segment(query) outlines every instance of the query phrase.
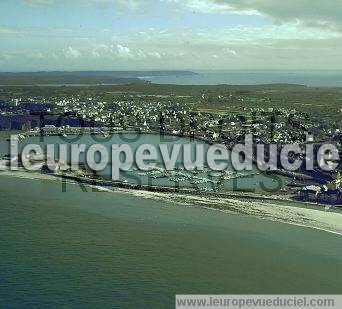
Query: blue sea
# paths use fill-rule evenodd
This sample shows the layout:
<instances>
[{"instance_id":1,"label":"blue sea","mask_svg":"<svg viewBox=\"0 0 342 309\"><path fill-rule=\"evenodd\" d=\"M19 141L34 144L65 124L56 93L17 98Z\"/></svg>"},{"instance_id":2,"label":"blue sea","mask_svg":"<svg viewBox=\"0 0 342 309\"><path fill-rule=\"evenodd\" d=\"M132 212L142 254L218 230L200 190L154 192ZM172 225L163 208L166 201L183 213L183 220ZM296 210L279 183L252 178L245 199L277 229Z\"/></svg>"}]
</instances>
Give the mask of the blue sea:
<instances>
[{"instance_id":1,"label":"blue sea","mask_svg":"<svg viewBox=\"0 0 342 309\"><path fill-rule=\"evenodd\" d=\"M180 75L156 77L143 77L153 83L164 84L195 85L216 85L220 84L237 85L250 85L273 84L296 84L314 87L342 87L342 71L338 70L292 70L239 70L221 70L219 71L195 71L196 75Z\"/></svg>"},{"instance_id":2,"label":"blue sea","mask_svg":"<svg viewBox=\"0 0 342 309\"><path fill-rule=\"evenodd\" d=\"M175 294L298 294L342 294L342 243L341 236L316 230L238 215L231 215L195 207L189 207L168 201L154 200L119 192L85 192L77 185L67 184L64 191L58 181L26 179L0 175L0 308L175 308Z\"/></svg>"}]
</instances>

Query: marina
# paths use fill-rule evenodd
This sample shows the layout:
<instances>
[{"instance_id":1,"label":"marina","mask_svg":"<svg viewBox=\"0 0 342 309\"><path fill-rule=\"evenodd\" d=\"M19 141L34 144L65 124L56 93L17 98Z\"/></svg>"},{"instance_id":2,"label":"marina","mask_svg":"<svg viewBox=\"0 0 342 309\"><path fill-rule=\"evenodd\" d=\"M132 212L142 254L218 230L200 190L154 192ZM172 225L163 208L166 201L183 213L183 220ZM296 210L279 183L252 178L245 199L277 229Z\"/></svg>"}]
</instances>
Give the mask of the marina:
<instances>
[{"instance_id":1,"label":"marina","mask_svg":"<svg viewBox=\"0 0 342 309\"><path fill-rule=\"evenodd\" d=\"M62 163L70 164L71 156L70 146L77 138L77 144L82 144L86 145L86 151L89 149L97 150L96 148L99 143L107 149L110 154L112 144L120 144L129 139L134 140L129 144L134 152L142 144L150 144L156 146L157 164L155 168L146 170L138 169L134 163L129 170L120 172L120 178L132 184L149 185L167 187L173 187L176 185L192 188L196 190L242 190L260 192L266 192L260 186L272 190L279 187L279 183L275 183L274 179L266 174L259 173L256 168L252 171L236 172L230 164L227 169L220 172L214 172L206 165L193 169L184 170L183 154L180 152L176 162L176 167L174 171L167 170L163 163L162 155L157 145L164 144L170 152L174 144L180 145L187 144L191 145L193 156L197 144L202 143L206 150L211 146L199 140L191 140L186 137L176 137L170 136L170 140L166 142L162 141L160 135L152 134L140 134L138 137L130 132L123 135L119 134L114 134L102 141L102 143L98 136L95 142L92 135L87 135L77 136L69 135L67 140L59 136L29 136L19 141L19 152L28 144L40 145L41 149L45 150L48 144L58 145L62 145L62 149L67 152L67 161ZM96 173L96 177L101 177L107 180L112 179L112 169L109 164L105 169ZM82 168L82 174L88 175L93 178L94 173L85 167L86 159L86 155L80 153L80 164ZM9 151L9 147L4 140L2 143L3 155L7 155L5 149ZM281 178L283 188L287 183L287 178ZM55 147L55 159L59 157L58 147ZM43 159L38 156L35 159Z\"/></svg>"}]
</instances>

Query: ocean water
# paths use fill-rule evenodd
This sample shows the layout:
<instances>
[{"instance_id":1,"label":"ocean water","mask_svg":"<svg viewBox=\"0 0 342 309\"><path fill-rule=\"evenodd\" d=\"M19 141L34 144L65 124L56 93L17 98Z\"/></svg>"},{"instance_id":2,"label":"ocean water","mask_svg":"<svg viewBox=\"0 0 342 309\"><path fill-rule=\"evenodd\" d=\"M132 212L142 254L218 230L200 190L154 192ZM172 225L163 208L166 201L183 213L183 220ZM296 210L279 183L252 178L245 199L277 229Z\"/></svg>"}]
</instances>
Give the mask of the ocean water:
<instances>
[{"instance_id":1,"label":"ocean water","mask_svg":"<svg viewBox=\"0 0 342 309\"><path fill-rule=\"evenodd\" d=\"M342 87L342 71L324 70L304 70L300 71L283 70L279 71L277 70L222 70L220 71L196 71L197 75L186 75L155 77L144 78L154 83L163 84L196 85L216 85L220 84L237 85L282 84L295 84L318 87L318 86L327 87Z\"/></svg>"},{"instance_id":2,"label":"ocean water","mask_svg":"<svg viewBox=\"0 0 342 309\"><path fill-rule=\"evenodd\" d=\"M174 308L174 294L286 293L342 293L342 238L337 235L315 230L236 215L223 214L219 212L141 198L122 193L84 192L76 185L68 185L66 192L62 192L61 184L55 181L23 179L0 175L0 308L44 307L121 308Z\"/></svg>"}]
</instances>

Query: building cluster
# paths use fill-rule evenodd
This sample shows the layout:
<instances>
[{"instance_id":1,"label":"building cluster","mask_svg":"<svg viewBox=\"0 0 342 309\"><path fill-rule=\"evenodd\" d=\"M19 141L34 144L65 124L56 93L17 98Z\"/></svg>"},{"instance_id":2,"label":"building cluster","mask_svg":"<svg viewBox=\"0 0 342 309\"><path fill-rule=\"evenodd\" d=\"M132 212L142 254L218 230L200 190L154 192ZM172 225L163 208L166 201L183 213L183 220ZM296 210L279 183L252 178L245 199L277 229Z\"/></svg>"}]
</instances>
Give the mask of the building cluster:
<instances>
[{"instance_id":1,"label":"building cluster","mask_svg":"<svg viewBox=\"0 0 342 309\"><path fill-rule=\"evenodd\" d=\"M8 103L0 103L0 130L22 130L29 131L31 135L64 135L86 133L107 135L114 131L162 132L172 134L198 137L211 142L224 144L230 149L235 143L244 142L245 134L252 134L256 145L261 143L267 145L271 143L277 144L280 151L285 144L296 144L303 146L308 143L313 144L314 150L324 143L333 143L341 152L342 134L341 123L327 119L320 119L320 115L308 114L292 108L280 107L270 107L266 98L264 107L247 107L243 104L245 99L241 95L235 96L231 93L226 96L218 96L217 100L231 104L228 111L203 108L203 103L211 105L210 96L203 94L199 97L166 95L144 95L131 93L123 95L114 94L111 98L107 96L79 94L51 97L34 96L26 97L15 97ZM318 195L308 188L300 192L303 199L310 199L313 195L322 198L328 194L321 188ZM332 182L333 175L322 175ZM337 108L335 113L342 114L341 110ZM304 159L305 153L299 155Z\"/></svg>"},{"instance_id":2,"label":"building cluster","mask_svg":"<svg viewBox=\"0 0 342 309\"><path fill-rule=\"evenodd\" d=\"M301 200L311 202L323 203L341 205L342 203L342 181L341 174L340 172L335 175L335 178L330 184L321 186L315 185L311 185L303 187L298 193L298 198Z\"/></svg>"}]
</instances>

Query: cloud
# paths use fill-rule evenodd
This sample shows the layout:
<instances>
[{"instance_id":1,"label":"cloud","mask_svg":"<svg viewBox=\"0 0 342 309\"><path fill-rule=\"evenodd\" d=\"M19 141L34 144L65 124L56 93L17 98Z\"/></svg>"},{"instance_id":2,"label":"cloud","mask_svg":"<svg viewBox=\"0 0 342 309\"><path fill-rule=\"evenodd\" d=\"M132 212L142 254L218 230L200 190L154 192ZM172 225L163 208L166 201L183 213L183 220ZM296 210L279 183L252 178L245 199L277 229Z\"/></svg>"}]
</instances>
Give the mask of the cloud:
<instances>
[{"instance_id":1,"label":"cloud","mask_svg":"<svg viewBox=\"0 0 342 309\"><path fill-rule=\"evenodd\" d=\"M342 32L342 0L330 0L326 1L318 0L288 0L284 1L266 0L81 0L72 0L80 5L93 5L107 9L114 7L118 9L123 8L133 9L143 8L149 4L160 2L165 3L174 3L180 8L186 9L195 12L210 14L227 14L260 15L269 17L275 24L292 23L307 27L317 27ZM55 0L20 0L28 5L40 7L45 6L50 6L58 2Z\"/></svg>"},{"instance_id":2,"label":"cloud","mask_svg":"<svg viewBox=\"0 0 342 309\"><path fill-rule=\"evenodd\" d=\"M90 6L96 8L107 10L115 8L120 10L123 9L128 9L133 10L137 9L145 4L146 0L73 0L74 3L78 3L80 7L83 6Z\"/></svg>"},{"instance_id":3,"label":"cloud","mask_svg":"<svg viewBox=\"0 0 342 309\"><path fill-rule=\"evenodd\" d=\"M26 56L30 59L36 60L40 60L44 58L44 54L42 52L38 51L30 53Z\"/></svg>"},{"instance_id":4,"label":"cloud","mask_svg":"<svg viewBox=\"0 0 342 309\"><path fill-rule=\"evenodd\" d=\"M247 14L249 15L254 14L258 14L257 11L249 10L247 10L236 12L236 10L228 3L229 1L202 0L201 0L159 0L162 2L176 3L190 10L195 12L206 13L233 13L235 12L241 14Z\"/></svg>"},{"instance_id":5,"label":"cloud","mask_svg":"<svg viewBox=\"0 0 342 309\"><path fill-rule=\"evenodd\" d=\"M109 8L113 6L120 7L125 7L131 9L135 9L137 8L144 3L144 1L138 0L74 0L72 1L77 3L81 6L82 5L94 5L100 8L108 9ZM21 0L23 3L33 7L38 7L53 6L53 5L58 3L58 1L54 0Z\"/></svg>"},{"instance_id":6,"label":"cloud","mask_svg":"<svg viewBox=\"0 0 342 309\"><path fill-rule=\"evenodd\" d=\"M162 56L159 52L153 51L154 52L149 52L148 55L149 56L159 59L163 58L162 57Z\"/></svg>"},{"instance_id":7,"label":"cloud","mask_svg":"<svg viewBox=\"0 0 342 309\"><path fill-rule=\"evenodd\" d=\"M143 1L133 0L118 0L114 1L114 2L119 5L128 7L134 9L140 6ZM107 0L103 0L105 1Z\"/></svg>"},{"instance_id":8,"label":"cloud","mask_svg":"<svg viewBox=\"0 0 342 309\"><path fill-rule=\"evenodd\" d=\"M139 43L133 48L123 44L124 43L116 43L114 44L97 44L87 51L88 54L94 58L99 59L112 59L114 58L126 60L135 60L139 61L140 60L149 58L160 59L164 56L162 53L156 50L141 49L139 46Z\"/></svg>"},{"instance_id":9,"label":"cloud","mask_svg":"<svg viewBox=\"0 0 342 309\"><path fill-rule=\"evenodd\" d=\"M4 62L8 60L15 59L17 55L16 53L0 53L0 59L3 63Z\"/></svg>"},{"instance_id":10,"label":"cloud","mask_svg":"<svg viewBox=\"0 0 342 309\"><path fill-rule=\"evenodd\" d=\"M63 53L65 57L65 58L70 59L75 59L80 58L82 54L81 53L80 51L71 47L67 47L69 48L63 49Z\"/></svg>"},{"instance_id":11,"label":"cloud","mask_svg":"<svg viewBox=\"0 0 342 309\"><path fill-rule=\"evenodd\" d=\"M226 13L249 14L253 14L266 16L272 19L276 23L297 23L309 27L317 27L329 29L336 31L342 31L342 0L331 0L327 1L317 0L288 0L284 1L264 0L160 0L164 2L174 2L190 10L203 13Z\"/></svg>"},{"instance_id":12,"label":"cloud","mask_svg":"<svg viewBox=\"0 0 342 309\"><path fill-rule=\"evenodd\" d=\"M55 0L23 0L21 1L28 5L38 7L45 6L49 6L54 4L55 2Z\"/></svg>"},{"instance_id":13,"label":"cloud","mask_svg":"<svg viewBox=\"0 0 342 309\"><path fill-rule=\"evenodd\" d=\"M120 11L120 18L124 19L120 27L90 23L88 27L67 29L31 27L22 28L0 27L0 37L4 37L6 41L1 52L11 54L16 58L2 57L2 61L15 67L20 65L26 67L31 63L48 68L78 68L107 69L108 67L126 69L239 69L243 68L252 69L342 69L340 58L342 51L342 1L330 0L326 2L314 0L287 1L261 0L107 0L73 0L72 5L77 4L80 10L85 7L96 15L99 10L103 19L102 11L95 8L107 7L111 15ZM219 16L220 23L208 23L208 29L203 22L198 22L204 13L209 14L227 14ZM27 4L44 6L63 3L65 1L39 0L26 0ZM177 24L161 22L160 18L178 14L184 16ZM256 14L260 17L241 17L241 21L245 26L239 26L240 16L236 16L230 21L230 14ZM184 14L183 10L202 13L197 15ZM32 43L28 44L21 38L27 35ZM158 20L154 14L159 14L159 10L165 10ZM152 4L155 4L155 12L148 12ZM139 10L126 14L126 10ZM226 28L224 24L224 17L228 20ZM218 17L214 15L207 20L209 21ZM107 31L95 28L103 26ZM138 11L146 14L136 15Z\"/></svg>"},{"instance_id":14,"label":"cloud","mask_svg":"<svg viewBox=\"0 0 342 309\"><path fill-rule=\"evenodd\" d=\"M237 56L237 52L236 51L229 48L225 48L223 51L224 54L226 55L230 55Z\"/></svg>"},{"instance_id":15,"label":"cloud","mask_svg":"<svg viewBox=\"0 0 342 309\"><path fill-rule=\"evenodd\" d=\"M122 44L118 44L113 48L116 49L116 53L119 57L126 58L134 58L134 55L132 53L130 48L126 46L120 45Z\"/></svg>"},{"instance_id":16,"label":"cloud","mask_svg":"<svg viewBox=\"0 0 342 309\"><path fill-rule=\"evenodd\" d=\"M95 58L101 58L104 53L108 53L109 49L107 45L103 44L98 44L95 46L91 48L90 54Z\"/></svg>"},{"instance_id":17,"label":"cloud","mask_svg":"<svg viewBox=\"0 0 342 309\"><path fill-rule=\"evenodd\" d=\"M0 36L3 35L10 35L8 36L15 35L23 35L27 33L28 32L22 29L20 29L9 27L1 27L0 25Z\"/></svg>"}]
</instances>

